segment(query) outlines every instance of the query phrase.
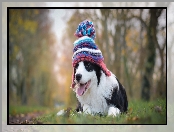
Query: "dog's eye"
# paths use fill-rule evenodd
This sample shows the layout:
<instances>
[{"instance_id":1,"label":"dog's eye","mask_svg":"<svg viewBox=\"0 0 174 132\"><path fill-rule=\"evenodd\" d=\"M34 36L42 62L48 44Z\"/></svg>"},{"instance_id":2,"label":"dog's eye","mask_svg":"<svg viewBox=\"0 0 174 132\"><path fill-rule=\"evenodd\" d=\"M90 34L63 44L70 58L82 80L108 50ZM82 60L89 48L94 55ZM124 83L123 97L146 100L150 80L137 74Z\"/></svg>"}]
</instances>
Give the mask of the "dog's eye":
<instances>
[{"instance_id":1,"label":"dog's eye","mask_svg":"<svg viewBox=\"0 0 174 132\"><path fill-rule=\"evenodd\" d=\"M84 63L86 67L90 67L91 65L91 63L85 61Z\"/></svg>"},{"instance_id":2,"label":"dog's eye","mask_svg":"<svg viewBox=\"0 0 174 132\"><path fill-rule=\"evenodd\" d=\"M79 65L80 64L76 64L75 67L75 69L77 69Z\"/></svg>"},{"instance_id":3,"label":"dog's eye","mask_svg":"<svg viewBox=\"0 0 174 132\"><path fill-rule=\"evenodd\" d=\"M90 72L93 71L93 68L91 63L86 61L84 63L86 70Z\"/></svg>"},{"instance_id":4,"label":"dog's eye","mask_svg":"<svg viewBox=\"0 0 174 132\"><path fill-rule=\"evenodd\" d=\"M89 63L88 62L86 66L89 67L92 65Z\"/></svg>"}]
</instances>

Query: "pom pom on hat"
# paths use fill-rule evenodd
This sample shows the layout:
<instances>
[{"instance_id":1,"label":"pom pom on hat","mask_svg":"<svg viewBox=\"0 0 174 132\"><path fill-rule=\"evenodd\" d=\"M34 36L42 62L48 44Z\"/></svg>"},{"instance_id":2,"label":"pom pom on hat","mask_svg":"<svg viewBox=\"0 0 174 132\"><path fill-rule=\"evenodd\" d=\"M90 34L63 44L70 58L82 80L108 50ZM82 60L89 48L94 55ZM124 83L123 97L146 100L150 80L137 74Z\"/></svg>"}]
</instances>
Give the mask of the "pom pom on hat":
<instances>
[{"instance_id":1,"label":"pom pom on hat","mask_svg":"<svg viewBox=\"0 0 174 132\"><path fill-rule=\"evenodd\" d=\"M85 36L87 36L93 39L94 41L95 37L96 33L95 35L95 29L93 25L93 22L92 22L88 20L85 20L79 24L74 35L78 37L79 38Z\"/></svg>"}]
</instances>

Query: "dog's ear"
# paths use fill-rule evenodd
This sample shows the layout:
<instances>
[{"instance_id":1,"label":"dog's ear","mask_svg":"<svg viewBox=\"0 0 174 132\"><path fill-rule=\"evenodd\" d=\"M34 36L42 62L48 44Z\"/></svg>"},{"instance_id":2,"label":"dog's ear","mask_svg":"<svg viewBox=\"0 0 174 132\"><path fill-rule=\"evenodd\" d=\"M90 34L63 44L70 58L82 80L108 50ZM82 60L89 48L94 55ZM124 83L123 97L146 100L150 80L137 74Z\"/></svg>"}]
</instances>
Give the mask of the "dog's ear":
<instances>
[{"instance_id":1,"label":"dog's ear","mask_svg":"<svg viewBox=\"0 0 174 132\"><path fill-rule=\"evenodd\" d=\"M71 88L74 88L76 83L75 82L75 77L76 69L73 67L72 80Z\"/></svg>"},{"instance_id":2,"label":"dog's ear","mask_svg":"<svg viewBox=\"0 0 174 132\"><path fill-rule=\"evenodd\" d=\"M98 86L100 82L101 72L101 67L95 64L93 64L94 70L95 70L98 81Z\"/></svg>"}]
</instances>

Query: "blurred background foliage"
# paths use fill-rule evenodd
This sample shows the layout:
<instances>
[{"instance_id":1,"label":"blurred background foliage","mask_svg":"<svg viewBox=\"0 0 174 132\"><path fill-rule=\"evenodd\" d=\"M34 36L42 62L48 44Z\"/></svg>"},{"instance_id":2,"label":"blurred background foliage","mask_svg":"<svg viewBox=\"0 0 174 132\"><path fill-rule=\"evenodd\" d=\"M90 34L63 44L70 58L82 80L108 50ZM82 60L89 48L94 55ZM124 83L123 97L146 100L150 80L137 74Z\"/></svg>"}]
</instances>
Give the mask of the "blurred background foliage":
<instances>
[{"instance_id":1,"label":"blurred background foliage","mask_svg":"<svg viewBox=\"0 0 174 132\"><path fill-rule=\"evenodd\" d=\"M50 9L9 9L9 44L8 42L9 50L9 103L12 105L33 105L56 106L61 104L68 105L75 105L76 101L75 95L70 87L72 74L72 59L73 42L77 39L74 34L78 24L82 21L87 19L93 21L96 32L96 37L95 41L101 50L108 68L110 70L117 76L126 89L128 97L128 100L141 99L149 101L158 98L166 99L166 18L166 9L66 9L65 11L68 15L65 20L66 27L62 32L59 42L51 28L53 21L49 16Z\"/></svg>"},{"instance_id":2,"label":"blurred background foliage","mask_svg":"<svg viewBox=\"0 0 174 132\"><path fill-rule=\"evenodd\" d=\"M9 93L10 103L25 104L53 105L53 99L57 99L56 98L55 92L58 86L52 70L53 68L54 54L51 48L55 43L55 39L56 41L55 35L50 31L52 23L49 18L49 10L41 9L10 9L9 12L9 74Z\"/></svg>"}]
</instances>

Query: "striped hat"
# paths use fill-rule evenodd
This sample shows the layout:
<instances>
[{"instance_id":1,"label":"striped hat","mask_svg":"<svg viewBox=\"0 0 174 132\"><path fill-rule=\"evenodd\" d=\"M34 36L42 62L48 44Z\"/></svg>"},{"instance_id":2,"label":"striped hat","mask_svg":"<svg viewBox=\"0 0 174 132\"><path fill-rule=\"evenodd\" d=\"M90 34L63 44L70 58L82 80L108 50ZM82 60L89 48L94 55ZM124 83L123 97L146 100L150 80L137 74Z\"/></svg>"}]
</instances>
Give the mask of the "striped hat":
<instances>
[{"instance_id":1,"label":"striped hat","mask_svg":"<svg viewBox=\"0 0 174 132\"><path fill-rule=\"evenodd\" d=\"M104 61L104 56L103 58L102 53L95 43L94 38L95 40L95 29L93 25L93 22L86 20L79 24L75 33L75 37L76 35L78 38L74 43L73 55L72 58L73 72L72 79L72 83L71 87L74 88L75 84L75 80L74 82L75 76L75 71L76 73L74 66L75 68L76 64L80 62L81 61L91 61L89 62L94 63L101 67L106 76L110 76L111 74L109 70L107 68L103 61Z\"/></svg>"}]
</instances>

